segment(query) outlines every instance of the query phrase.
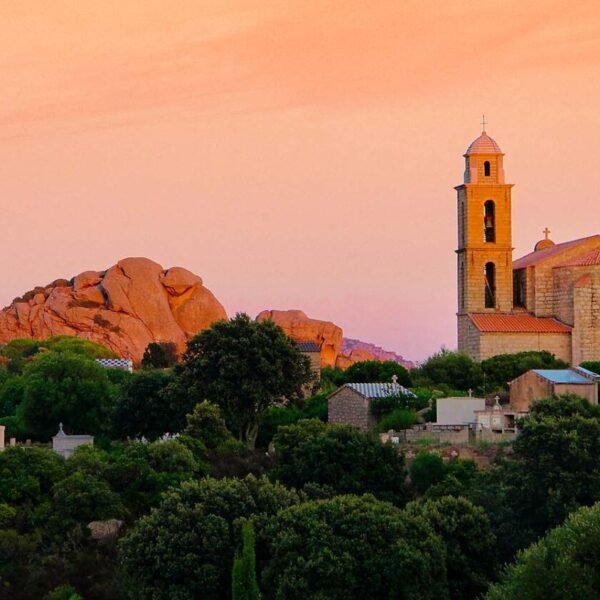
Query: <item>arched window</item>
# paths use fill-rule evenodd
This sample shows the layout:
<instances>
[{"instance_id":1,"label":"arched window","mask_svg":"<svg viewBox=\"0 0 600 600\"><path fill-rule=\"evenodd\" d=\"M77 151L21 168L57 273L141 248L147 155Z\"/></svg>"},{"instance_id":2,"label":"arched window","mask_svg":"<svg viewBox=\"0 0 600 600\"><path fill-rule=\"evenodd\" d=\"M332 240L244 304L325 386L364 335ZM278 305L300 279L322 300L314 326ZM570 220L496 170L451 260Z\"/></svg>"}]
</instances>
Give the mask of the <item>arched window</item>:
<instances>
[{"instance_id":1,"label":"arched window","mask_svg":"<svg viewBox=\"0 0 600 600\"><path fill-rule=\"evenodd\" d=\"M489 177L491 173L491 166L489 161L485 161L484 164L484 176Z\"/></svg>"},{"instance_id":2,"label":"arched window","mask_svg":"<svg viewBox=\"0 0 600 600\"><path fill-rule=\"evenodd\" d=\"M491 200L487 200L484 205L484 242L495 242L495 203Z\"/></svg>"},{"instance_id":3,"label":"arched window","mask_svg":"<svg viewBox=\"0 0 600 600\"><path fill-rule=\"evenodd\" d=\"M495 294L496 292L495 280L496 272L495 264L491 262L485 263L484 272L485 298L485 308L495 308L496 304Z\"/></svg>"}]
</instances>

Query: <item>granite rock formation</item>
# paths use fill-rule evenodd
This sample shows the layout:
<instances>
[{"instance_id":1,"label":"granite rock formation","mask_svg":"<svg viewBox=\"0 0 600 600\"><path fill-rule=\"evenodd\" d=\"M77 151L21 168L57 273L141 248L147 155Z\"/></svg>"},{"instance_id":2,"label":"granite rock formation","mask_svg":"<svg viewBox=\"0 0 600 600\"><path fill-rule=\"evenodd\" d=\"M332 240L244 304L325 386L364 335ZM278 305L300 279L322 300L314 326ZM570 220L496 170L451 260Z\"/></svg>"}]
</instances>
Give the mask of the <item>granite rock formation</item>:
<instances>
[{"instance_id":1,"label":"granite rock formation","mask_svg":"<svg viewBox=\"0 0 600 600\"><path fill-rule=\"evenodd\" d=\"M165 270L162 266L146 258L126 258L104 272L86 271L69 280L57 280L46 287L38 287L13 301L11 305L0 312L0 344L16 338L44 338L55 335L76 335L106 346L122 357L129 357L138 364L148 343L155 341L167 341L175 343L179 352L184 352L188 339L217 320L228 318L225 309L210 291L204 286L201 278L185 269L178 267Z\"/></svg>"},{"instance_id":2,"label":"granite rock formation","mask_svg":"<svg viewBox=\"0 0 600 600\"><path fill-rule=\"evenodd\" d=\"M338 367L345 369L354 363L369 360L377 360L381 361L390 360L397 362L408 368L413 368L414 364L393 352L386 351L376 345L343 337L343 330L332 322L309 318L302 310L264 310L256 317L259 321L269 319L273 321L283 329L287 335L297 341L311 341L321 345L321 367Z\"/></svg>"}]
</instances>

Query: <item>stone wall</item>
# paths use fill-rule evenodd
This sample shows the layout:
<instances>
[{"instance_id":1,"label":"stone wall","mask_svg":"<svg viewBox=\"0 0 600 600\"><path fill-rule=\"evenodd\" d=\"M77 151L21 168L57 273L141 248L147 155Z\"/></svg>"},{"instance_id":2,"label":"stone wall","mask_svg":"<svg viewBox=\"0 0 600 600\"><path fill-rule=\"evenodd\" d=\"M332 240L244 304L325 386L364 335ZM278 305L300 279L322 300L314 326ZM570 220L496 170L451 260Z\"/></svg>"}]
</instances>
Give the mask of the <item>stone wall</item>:
<instances>
[{"instance_id":1,"label":"stone wall","mask_svg":"<svg viewBox=\"0 0 600 600\"><path fill-rule=\"evenodd\" d=\"M328 419L329 423L340 424L349 424L357 427L362 431L368 431L375 423L375 419L370 413L370 401L354 390L348 387L342 387L331 395L328 400Z\"/></svg>"},{"instance_id":2,"label":"stone wall","mask_svg":"<svg viewBox=\"0 0 600 600\"><path fill-rule=\"evenodd\" d=\"M479 333L480 339L480 353L476 360L482 360L498 354L515 353L524 351L547 350L560 359L570 364L572 359L571 338L571 332L565 333Z\"/></svg>"},{"instance_id":3,"label":"stone wall","mask_svg":"<svg viewBox=\"0 0 600 600\"><path fill-rule=\"evenodd\" d=\"M571 384L554 384L553 393L558 395L569 394L573 394L584 398L594 405L598 403L598 385L594 382L586 385L582 384L577 385Z\"/></svg>"}]
</instances>

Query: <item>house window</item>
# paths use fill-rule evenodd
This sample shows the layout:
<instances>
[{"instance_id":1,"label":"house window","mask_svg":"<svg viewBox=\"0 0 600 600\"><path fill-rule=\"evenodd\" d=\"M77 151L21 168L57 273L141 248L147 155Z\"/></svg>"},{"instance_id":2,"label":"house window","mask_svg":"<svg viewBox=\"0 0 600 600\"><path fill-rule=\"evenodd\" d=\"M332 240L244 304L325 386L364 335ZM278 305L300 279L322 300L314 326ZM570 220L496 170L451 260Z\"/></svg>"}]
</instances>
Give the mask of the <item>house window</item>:
<instances>
[{"instance_id":1,"label":"house window","mask_svg":"<svg viewBox=\"0 0 600 600\"><path fill-rule=\"evenodd\" d=\"M484 205L484 242L495 242L495 203L491 200L487 200Z\"/></svg>"},{"instance_id":2,"label":"house window","mask_svg":"<svg viewBox=\"0 0 600 600\"><path fill-rule=\"evenodd\" d=\"M490 262L485 264L484 271L485 299L485 308L495 308L496 304L495 294L496 290L495 280L496 274L496 268L494 263Z\"/></svg>"},{"instance_id":3,"label":"house window","mask_svg":"<svg viewBox=\"0 0 600 600\"><path fill-rule=\"evenodd\" d=\"M484 176L489 177L491 173L491 166L489 161L485 161L484 164Z\"/></svg>"}]
</instances>

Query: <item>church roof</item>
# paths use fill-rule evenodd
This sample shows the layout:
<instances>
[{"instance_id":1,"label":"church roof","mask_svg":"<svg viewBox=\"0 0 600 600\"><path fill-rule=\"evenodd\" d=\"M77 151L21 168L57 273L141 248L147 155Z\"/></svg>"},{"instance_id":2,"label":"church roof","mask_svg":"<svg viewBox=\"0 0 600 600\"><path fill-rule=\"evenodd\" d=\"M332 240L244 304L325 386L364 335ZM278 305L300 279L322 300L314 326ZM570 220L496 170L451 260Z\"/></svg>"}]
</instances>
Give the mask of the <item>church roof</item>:
<instances>
[{"instance_id":1,"label":"church roof","mask_svg":"<svg viewBox=\"0 0 600 600\"><path fill-rule=\"evenodd\" d=\"M464 156L468 156L474 154L501 154L502 152L495 140L488 136L486 132L483 132L480 136L471 143Z\"/></svg>"},{"instance_id":2,"label":"church roof","mask_svg":"<svg viewBox=\"0 0 600 600\"><path fill-rule=\"evenodd\" d=\"M516 270L536 265L546 260L556 256L565 251L590 240L597 238L600 244L600 234L591 236L557 244L551 247L529 253L513 262L513 270Z\"/></svg>"},{"instance_id":3,"label":"church roof","mask_svg":"<svg viewBox=\"0 0 600 600\"><path fill-rule=\"evenodd\" d=\"M600 265L600 247L586 254L579 256L560 264L559 267L576 266L589 266Z\"/></svg>"},{"instance_id":4,"label":"church roof","mask_svg":"<svg viewBox=\"0 0 600 600\"><path fill-rule=\"evenodd\" d=\"M551 318L536 317L529 314L503 314L482 313L478 314L469 314L471 320L480 332L489 333L569 333L571 328L555 319Z\"/></svg>"}]
</instances>

